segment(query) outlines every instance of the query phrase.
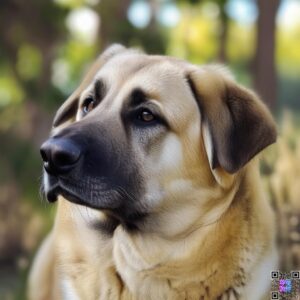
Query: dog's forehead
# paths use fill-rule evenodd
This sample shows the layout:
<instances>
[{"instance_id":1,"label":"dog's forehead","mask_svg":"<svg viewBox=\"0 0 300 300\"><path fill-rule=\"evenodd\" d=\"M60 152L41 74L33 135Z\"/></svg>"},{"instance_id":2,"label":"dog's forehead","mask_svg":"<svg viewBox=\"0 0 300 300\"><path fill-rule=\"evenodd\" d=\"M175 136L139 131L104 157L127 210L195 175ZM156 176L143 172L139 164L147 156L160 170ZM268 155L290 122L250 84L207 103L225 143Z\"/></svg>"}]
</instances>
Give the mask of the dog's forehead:
<instances>
[{"instance_id":1,"label":"dog's forehead","mask_svg":"<svg viewBox=\"0 0 300 300\"><path fill-rule=\"evenodd\" d=\"M95 78L103 80L114 96L108 99L110 108L114 111L121 111L124 101L126 101L131 92L138 88L145 92L146 95L160 104L162 110L172 123L177 124L179 115L181 126L184 121L196 117L190 115L197 113L197 106L194 100L189 87L187 83L186 72L187 63L180 60L165 56L148 55L140 53L126 53L113 58L102 67L97 73Z\"/></svg>"},{"instance_id":2,"label":"dog's forehead","mask_svg":"<svg viewBox=\"0 0 300 300\"><path fill-rule=\"evenodd\" d=\"M112 85L126 81L131 75L135 73L140 69L152 62L151 56L145 54L139 53L128 53L120 54L110 59L97 73L95 77L104 79L108 83L106 84Z\"/></svg>"},{"instance_id":3,"label":"dog's forehead","mask_svg":"<svg viewBox=\"0 0 300 300\"><path fill-rule=\"evenodd\" d=\"M160 75L159 78L168 76L170 80L175 76L183 73L184 66L184 62L177 59L171 57L154 55L149 55L141 53L126 53L118 55L109 60L97 73L95 77L98 78L103 78L109 85L122 84L129 81L134 77L136 81L138 77L134 75L143 76L143 80L147 77L149 82L150 81L157 78L157 75Z\"/></svg>"},{"instance_id":4,"label":"dog's forehead","mask_svg":"<svg viewBox=\"0 0 300 300\"><path fill-rule=\"evenodd\" d=\"M97 72L96 79L102 79L108 87L110 89L121 91L121 97L125 94L130 94L130 91L137 88L143 90L146 94L155 96L156 100L163 101L169 98L177 98L184 95L188 89L186 84L185 71L185 66L184 62L169 57L141 54L128 54L120 55L112 59Z\"/></svg>"}]
</instances>

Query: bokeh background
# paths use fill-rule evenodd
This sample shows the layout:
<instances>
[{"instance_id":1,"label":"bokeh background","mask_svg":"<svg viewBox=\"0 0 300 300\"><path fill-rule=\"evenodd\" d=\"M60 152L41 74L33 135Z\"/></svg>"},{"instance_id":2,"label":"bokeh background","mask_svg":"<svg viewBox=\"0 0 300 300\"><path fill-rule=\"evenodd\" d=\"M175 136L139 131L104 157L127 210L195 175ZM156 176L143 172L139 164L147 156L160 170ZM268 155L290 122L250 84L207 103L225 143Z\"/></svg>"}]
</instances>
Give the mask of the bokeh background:
<instances>
[{"instance_id":1,"label":"bokeh background","mask_svg":"<svg viewBox=\"0 0 300 300\"><path fill-rule=\"evenodd\" d=\"M58 107L76 87L88 66L105 47L114 42L141 48L150 53L173 55L200 64L212 62L221 62L230 66L238 81L256 90L268 105L276 118L280 134L277 144L269 148L262 156L261 168L264 183L277 216L278 244L281 259L280 268L287 271L300 269L300 58L300 0L292 0L145 0L0 0L0 7L0 295L0 299L25 299L24 291L29 267L33 256L41 240L50 229L55 212L55 205L48 205L39 191L42 169L38 148L48 134L54 113Z\"/></svg>"}]
</instances>

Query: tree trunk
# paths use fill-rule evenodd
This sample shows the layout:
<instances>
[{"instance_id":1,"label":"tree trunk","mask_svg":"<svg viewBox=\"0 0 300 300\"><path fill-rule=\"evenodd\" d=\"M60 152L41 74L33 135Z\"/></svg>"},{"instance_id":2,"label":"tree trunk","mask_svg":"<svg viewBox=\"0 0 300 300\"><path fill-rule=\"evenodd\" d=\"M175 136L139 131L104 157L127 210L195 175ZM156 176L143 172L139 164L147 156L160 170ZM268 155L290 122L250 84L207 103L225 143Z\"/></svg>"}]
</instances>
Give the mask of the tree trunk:
<instances>
[{"instance_id":1,"label":"tree trunk","mask_svg":"<svg viewBox=\"0 0 300 300\"><path fill-rule=\"evenodd\" d=\"M220 25L219 30L220 34L219 37L220 41L219 42L218 59L220 62L225 63L227 62L227 56L226 47L228 35L229 24L229 20L227 14L225 10L225 6L228 1L226 0L221 0L217 2L219 2L220 12Z\"/></svg>"},{"instance_id":2,"label":"tree trunk","mask_svg":"<svg viewBox=\"0 0 300 300\"><path fill-rule=\"evenodd\" d=\"M125 0L121 1L115 0L102 0L98 6L97 10L101 18L101 22L99 30L99 42L101 45L102 50L108 46L112 43L116 43L117 42L125 44L127 46L128 41L123 41L123 35L128 23L127 16L128 7L130 6L131 0Z\"/></svg>"},{"instance_id":3,"label":"tree trunk","mask_svg":"<svg viewBox=\"0 0 300 300\"><path fill-rule=\"evenodd\" d=\"M276 14L281 0L257 0L257 2L259 13L257 24L257 30L256 51L254 61L254 84L256 89L261 96L263 100L271 109L275 108L277 100L277 79L275 61L275 50Z\"/></svg>"}]
</instances>

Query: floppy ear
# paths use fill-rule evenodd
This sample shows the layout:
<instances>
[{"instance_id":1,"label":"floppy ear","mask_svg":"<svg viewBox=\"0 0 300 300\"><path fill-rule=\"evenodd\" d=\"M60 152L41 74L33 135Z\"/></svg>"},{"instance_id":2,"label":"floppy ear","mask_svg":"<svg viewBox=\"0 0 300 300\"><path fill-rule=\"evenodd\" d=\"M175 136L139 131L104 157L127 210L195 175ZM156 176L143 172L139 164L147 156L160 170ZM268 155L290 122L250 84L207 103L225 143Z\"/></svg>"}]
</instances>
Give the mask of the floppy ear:
<instances>
[{"instance_id":1,"label":"floppy ear","mask_svg":"<svg viewBox=\"0 0 300 300\"><path fill-rule=\"evenodd\" d=\"M105 50L97 59L93 64L85 76L83 80L79 86L72 94L62 105L58 110L54 118L53 127L57 127L68 121L74 120L78 107L79 98L81 93L92 81L94 77L99 70L109 59L117 54L126 50L124 46L118 44L114 44Z\"/></svg>"},{"instance_id":2,"label":"floppy ear","mask_svg":"<svg viewBox=\"0 0 300 300\"><path fill-rule=\"evenodd\" d=\"M235 173L257 154L266 147L276 141L276 129L275 124L270 113L266 107L258 98L254 93L245 88L238 85L233 79L229 72L224 68L216 66L209 66L199 69L195 69L188 74L188 81L200 108L202 118L204 133L204 142L208 155L212 169L221 168L229 173Z\"/></svg>"}]
</instances>

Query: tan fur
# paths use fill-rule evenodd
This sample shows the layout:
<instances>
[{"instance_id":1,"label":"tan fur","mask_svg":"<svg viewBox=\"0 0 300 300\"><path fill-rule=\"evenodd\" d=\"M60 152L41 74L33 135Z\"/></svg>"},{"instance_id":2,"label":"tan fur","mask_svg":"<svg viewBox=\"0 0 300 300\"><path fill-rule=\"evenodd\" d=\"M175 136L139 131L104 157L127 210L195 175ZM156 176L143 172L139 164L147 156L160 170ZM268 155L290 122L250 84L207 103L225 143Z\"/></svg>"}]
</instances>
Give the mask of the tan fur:
<instances>
[{"instance_id":1,"label":"tan fur","mask_svg":"<svg viewBox=\"0 0 300 300\"><path fill-rule=\"evenodd\" d=\"M158 56L148 56L132 51L124 51L96 67L76 92L76 97L71 96L68 105L77 97L80 104L94 78L106 76L113 87L99 108L90 114L109 115L118 114L128 92L137 86L144 88L166 117L171 127L169 132L151 148L147 156L140 154L139 160L143 162L145 177L148 183L147 204L151 209L151 217L138 232L131 233L119 225L110 237L89 228L86 223L96 218L106 218L106 213L78 206L60 198L55 224L50 237L39 253L31 274L29 295L31 300L52 299L120 299L124 300L135 299L246 299L257 300L268 292L271 270L275 267L273 214L262 190L256 160L249 156L246 164L230 174L221 163L212 167L213 147L210 140L219 139L218 135L228 124L221 110L226 109L215 99L223 99L223 89L228 90L243 101L246 95L252 106L246 110L257 110L263 125L274 130L274 125L268 112L254 94L238 86L226 70L213 66L197 67L176 59ZM185 79L186 74L191 76L197 93L200 97L196 100ZM206 118L214 118L214 130L205 122ZM199 110L197 101L203 101ZM82 121L77 113L76 122ZM63 113L66 103L58 114Z\"/></svg>"}]
</instances>

